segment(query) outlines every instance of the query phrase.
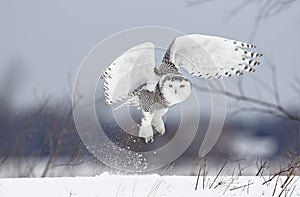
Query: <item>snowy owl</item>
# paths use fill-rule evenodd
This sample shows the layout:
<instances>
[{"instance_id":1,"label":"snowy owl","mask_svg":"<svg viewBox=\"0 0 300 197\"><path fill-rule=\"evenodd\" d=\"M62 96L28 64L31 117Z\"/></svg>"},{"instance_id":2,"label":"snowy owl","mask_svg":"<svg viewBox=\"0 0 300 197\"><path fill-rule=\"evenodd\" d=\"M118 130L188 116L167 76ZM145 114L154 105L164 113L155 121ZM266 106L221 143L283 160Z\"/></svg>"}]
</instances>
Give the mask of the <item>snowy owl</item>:
<instances>
[{"instance_id":1,"label":"snowy owl","mask_svg":"<svg viewBox=\"0 0 300 197\"><path fill-rule=\"evenodd\" d=\"M190 34L177 37L173 40L165 54L160 65L155 66L155 46L151 41L134 46L126 51L109 65L105 70L101 77L104 82L104 93L107 105L123 102L120 106L135 106L140 107L143 113L143 117L139 126L139 137L144 138L146 143L153 142L153 130L152 125L162 136L165 132L165 126L162 118L167 111L171 106L184 101L190 96L192 89L192 83L180 72L179 68L183 68L191 75L196 77L209 79L214 78L229 77L233 75L242 75L243 71L252 72L256 71L253 67L260 64L254 59L263 55L252 51L255 46L247 43L214 36L195 34Z\"/></svg>"}]
</instances>

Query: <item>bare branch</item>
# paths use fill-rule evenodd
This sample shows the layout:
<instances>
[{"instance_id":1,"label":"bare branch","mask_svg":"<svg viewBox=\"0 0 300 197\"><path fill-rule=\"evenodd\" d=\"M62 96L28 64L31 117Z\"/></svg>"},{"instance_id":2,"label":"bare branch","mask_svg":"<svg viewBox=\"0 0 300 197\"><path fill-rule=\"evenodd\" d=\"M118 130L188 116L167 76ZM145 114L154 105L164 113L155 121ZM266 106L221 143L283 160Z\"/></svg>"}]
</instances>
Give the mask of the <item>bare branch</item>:
<instances>
[{"instance_id":1,"label":"bare branch","mask_svg":"<svg viewBox=\"0 0 300 197\"><path fill-rule=\"evenodd\" d=\"M242 3L232 10L231 11L230 13L226 18L224 22L228 21L236 16L241 10L246 8L246 7L252 3L254 2L252 1L246 0L242 2Z\"/></svg>"},{"instance_id":2,"label":"bare branch","mask_svg":"<svg viewBox=\"0 0 300 197\"><path fill-rule=\"evenodd\" d=\"M252 29L252 31L250 35L250 41L252 41L256 34L257 30L259 27L262 21L266 19L279 14L282 12L287 10L287 8L291 7L298 0L245 0L231 11L226 20L225 22L230 20L230 19L235 17L241 11L246 9L249 5L253 4L257 4L258 5L258 9ZM216 0L191 0L186 2L186 6L189 8L201 5L205 3L211 2Z\"/></svg>"},{"instance_id":3,"label":"bare branch","mask_svg":"<svg viewBox=\"0 0 300 197\"><path fill-rule=\"evenodd\" d=\"M286 168L280 169L280 171L276 173L269 179L265 181L262 185L266 184L267 183L272 181L275 177L280 176L287 173L287 177L285 181L284 182L283 184L282 182L281 188L284 188L287 184L289 180L293 174L295 170L300 168L300 158L299 156L297 157L292 161L291 162L290 166L289 166Z\"/></svg>"},{"instance_id":4,"label":"bare branch","mask_svg":"<svg viewBox=\"0 0 300 197\"><path fill-rule=\"evenodd\" d=\"M240 186L229 189L231 191L238 189L244 188L243 189L246 187L250 187L249 186L255 183L252 182L241 186Z\"/></svg>"},{"instance_id":5,"label":"bare branch","mask_svg":"<svg viewBox=\"0 0 300 197\"><path fill-rule=\"evenodd\" d=\"M200 160L199 170L197 176L196 185L195 186L195 190L197 190L198 186L198 184L201 172L201 162Z\"/></svg>"},{"instance_id":6,"label":"bare branch","mask_svg":"<svg viewBox=\"0 0 300 197\"><path fill-rule=\"evenodd\" d=\"M220 175L223 170L229 159L230 158L226 158L226 159L223 164L219 171L218 171L217 175L209 187L209 190L211 188L217 179Z\"/></svg>"},{"instance_id":7,"label":"bare branch","mask_svg":"<svg viewBox=\"0 0 300 197\"><path fill-rule=\"evenodd\" d=\"M47 174L49 170L52 163L56 157L59 152L64 139L67 133L68 129L68 127L72 119L72 115L73 107L71 106L69 111L67 117L64 127L62 130L60 135L58 139L57 145L56 145L54 150L52 151L44 169L43 174L42 172L42 177L45 177Z\"/></svg>"},{"instance_id":8,"label":"bare branch","mask_svg":"<svg viewBox=\"0 0 300 197\"><path fill-rule=\"evenodd\" d=\"M256 112L264 114L271 115L275 117L282 118L280 119L285 119L289 120L289 118L282 114L279 114L277 111L269 109L265 109L260 107L242 107L238 109L230 112L231 116L234 116L241 113L250 112Z\"/></svg>"},{"instance_id":9,"label":"bare branch","mask_svg":"<svg viewBox=\"0 0 300 197\"><path fill-rule=\"evenodd\" d=\"M186 6L189 8L200 5L202 5L202 4L214 1L216 0L191 0L186 2Z\"/></svg>"},{"instance_id":10,"label":"bare branch","mask_svg":"<svg viewBox=\"0 0 300 197\"><path fill-rule=\"evenodd\" d=\"M256 172L256 176L261 175L262 177L263 171L264 169L268 167L266 167L267 161L266 159L260 166L257 173ZM258 161L257 163L257 168L258 166Z\"/></svg>"},{"instance_id":11,"label":"bare branch","mask_svg":"<svg viewBox=\"0 0 300 197\"><path fill-rule=\"evenodd\" d=\"M218 91L210 90L207 88L198 86L196 83L194 86L194 88L200 91L213 93L218 94L223 94L227 96L236 100L245 102L257 105L258 106L263 107L262 109L256 108L258 112L263 112L268 113L272 115L276 114L281 114L291 120L300 121L300 117L296 114L292 114L289 110L285 109L283 106L272 103L265 101L261 100L251 97L239 95L235 93L227 91Z\"/></svg>"}]
</instances>

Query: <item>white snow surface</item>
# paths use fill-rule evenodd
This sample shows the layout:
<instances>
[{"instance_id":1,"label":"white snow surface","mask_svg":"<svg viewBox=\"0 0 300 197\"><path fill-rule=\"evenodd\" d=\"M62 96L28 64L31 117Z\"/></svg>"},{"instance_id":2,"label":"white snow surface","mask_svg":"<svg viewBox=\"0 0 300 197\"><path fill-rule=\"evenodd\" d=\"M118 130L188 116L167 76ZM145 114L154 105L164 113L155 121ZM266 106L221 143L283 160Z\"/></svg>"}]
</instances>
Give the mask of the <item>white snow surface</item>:
<instances>
[{"instance_id":1,"label":"white snow surface","mask_svg":"<svg viewBox=\"0 0 300 197\"><path fill-rule=\"evenodd\" d=\"M214 176L199 177L199 181L197 191L195 188L197 176L160 176L156 174L152 175L112 175L105 173L101 175L93 177L74 177L52 178L22 178L0 179L0 197L94 197L111 196L120 197L135 196L140 197L147 196L151 197L170 196L174 197L189 196L251 196L255 197L262 196L272 196L275 186L276 188L274 196L278 196L283 191L281 196L300 196L300 190L299 177L293 177L289 185L284 189L281 188L281 185L287 177L285 176L280 177L276 186L276 178L268 184L261 185L263 182L271 177L241 176L238 177L224 176L217 177L216 182Z\"/></svg>"}]
</instances>

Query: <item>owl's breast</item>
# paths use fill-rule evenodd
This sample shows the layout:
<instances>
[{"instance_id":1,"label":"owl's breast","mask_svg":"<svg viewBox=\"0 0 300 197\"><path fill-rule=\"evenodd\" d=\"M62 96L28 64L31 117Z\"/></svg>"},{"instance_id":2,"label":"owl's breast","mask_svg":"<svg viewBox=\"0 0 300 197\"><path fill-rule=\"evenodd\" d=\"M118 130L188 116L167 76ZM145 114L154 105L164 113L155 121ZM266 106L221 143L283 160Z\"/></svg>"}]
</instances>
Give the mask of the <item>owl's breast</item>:
<instances>
[{"instance_id":1,"label":"owl's breast","mask_svg":"<svg viewBox=\"0 0 300 197\"><path fill-rule=\"evenodd\" d=\"M164 109L166 109L168 106L166 102L162 97L160 93L159 93L156 88L154 91L150 91L144 89L139 92L139 103L141 108L146 112L153 112L157 110Z\"/></svg>"}]
</instances>

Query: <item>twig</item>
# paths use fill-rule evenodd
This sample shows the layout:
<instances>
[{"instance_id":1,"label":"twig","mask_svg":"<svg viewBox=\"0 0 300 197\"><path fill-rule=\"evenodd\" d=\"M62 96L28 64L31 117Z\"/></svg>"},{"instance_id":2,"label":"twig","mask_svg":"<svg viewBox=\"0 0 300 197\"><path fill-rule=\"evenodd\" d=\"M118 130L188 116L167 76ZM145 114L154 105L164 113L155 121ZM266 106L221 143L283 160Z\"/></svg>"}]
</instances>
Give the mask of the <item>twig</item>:
<instances>
[{"instance_id":1,"label":"twig","mask_svg":"<svg viewBox=\"0 0 300 197\"><path fill-rule=\"evenodd\" d=\"M241 10L245 8L252 3L254 2L252 1L246 0L243 2L235 8L231 10L229 15L226 17L224 22L228 21L235 17L235 15L239 13Z\"/></svg>"},{"instance_id":2,"label":"twig","mask_svg":"<svg viewBox=\"0 0 300 197\"><path fill-rule=\"evenodd\" d=\"M271 66L272 74L272 78L274 90L274 95L276 99L276 102L278 106L281 106L281 101L279 93L279 90L276 77L276 69L274 65L272 64L268 64Z\"/></svg>"},{"instance_id":3,"label":"twig","mask_svg":"<svg viewBox=\"0 0 300 197\"><path fill-rule=\"evenodd\" d=\"M241 186L240 186L229 189L231 191L242 188L248 187L253 184L255 183L252 182Z\"/></svg>"},{"instance_id":4,"label":"twig","mask_svg":"<svg viewBox=\"0 0 300 197\"><path fill-rule=\"evenodd\" d=\"M133 187L132 193L132 197L134 197L134 196L136 185L137 178L135 178L135 181Z\"/></svg>"},{"instance_id":5,"label":"twig","mask_svg":"<svg viewBox=\"0 0 300 197\"><path fill-rule=\"evenodd\" d=\"M45 177L53 161L59 152L64 139L66 134L68 130L69 123L71 122L72 118L72 113L73 107L71 106L69 111L67 117L64 128L63 129L60 136L59 136L57 144L53 152L51 153L49 158L47 162L43 172L41 176L41 177Z\"/></svg>"},{"instance_id":6,"label":"twig","mask_svg":"<svg viewBox=\"0 0 300 197\"><path fill-rule=\"evenodd\" d=\"M209 187L210 190L211 188L217 179L220 175L228 161L228 157L227 157L222 166L218 172L216 177L215 177L213 181Z\"/></svg>"},{"instance_id":7,"label":"twig","mask_svg":"<svg viewBox=\"0 0 300 197\"><path fill-rule=\"evenodd\" d=\"M256 112L264 114L271 115L275 117L283 119L290 120L289 118L282 114L278 114L278 112L274 110L262 108L256 107L242 107L239 109L228 112L232 115L230 116L234 116L240 113L249 112Z\"/></svg>"},{"instance_id":8,"label":"twig","mask_svg":"<svg viewBox=\"0 0 300 197\"><path fill-rule=\"evenodd\" d=\"M288 186L292 181L294 178L293 176L287 184L286 184L284 188L283 187L280 193L279 196L280 197L284 191L286 191L286 190Z\"/></svg>"},{"instance_id":9,"label":"twig","mask_svg":"<svg viewBox=\"0 0 300 197\"><path fill-rule=\"evenodd\" d=\"M206 157L204 160L204 166L203 179L203 190L205 188L205 184L206 174L207 173L206 170Z\"/></svg>"},{"instance_id":10,"label":"twig","mask_svg":"<svg viewBox=\"0 0 300 197\"><path fill-rule=\"evenodd\" d=\"M258 28L262 21L272 16L278 15L280 13L284 11L291 5L296 2L298 1L296 0L284 0L286 1L280 0L263 0L265 1L259 0L255 0L249 1L246 0L239 5L231 11L229 15L226 19L226 21L228 21L232 18L238 13L247 8L250 4L255 4L253 3L259 4L259 7L257 13L255 17L255 21L253 25L251 34L250 35L250 40L254 40L253 39L256 34ZM187 1L186 5L188 8L204 4L202 3L211 2L215 0L189 0L191 1Z\"/></svg>"},{"instance_id":11,"label":"twig","mask_svg":"<svg viewBox=\"0 0 300 197\"><path fill-rule=\"evenodd\" d=\"M291 169L288 174L285 181L284 182L281 186L281 188L284 188L290 178L293 173L295 169L296 168L291 168Z\"/></svg>"},{"instance_id":12,"label":"twig","mask_svg":"<svg viewBox=\"0 0 300 197\"><path fill-rule=\"evenodd\" d=\"M264 162L260 167L257 173L256 172L256 176L260 175L261 174L262 176L263 169L267 167L266 166L267 160L264 161Z\"/></svg>"},{"instance_id":13,"label":"twig","mask_svg":"<svg viewBox=\"0 0 300 197\"><path fill-rule=\"evenodd\" d=\"M281 170L277 173L275 174L269 179L262 184L263 185L273 180L275 177L280 175L286 172L290 172L292 169L299 168L300 166L299 165L297 166L292 166L285 170Z\"/></svg>"},{"instance_id":14,"label":"twig","mask_svg":"<svg viewBox=\"0 0 300 197\"><path fill-rule=\"evenodd\" d=\"M200 159L199 171L198 169L197 180L196 181L195 190L197 190L198 186L199 179L201 172L201 161Z\"/></svg>"},{"instance_id":15,"label":"twig","mask_svg":"<svg viewBox=\"0 0 300 197\"><path fill-rule=\"evenodd\" d=\"M169 164L162 170L165 172L166 172L173 169L175 164L175 162L173 162Z\"/></svg>"},{"instance_id":16,"label":"twig","mask_svg":"<svg viewBox=\"0 0 300 197\"><path fill-rule=\"evenodd\" d=\"M265 111L272 114L274 113L272 112L279 112L291 120L300 121L300 117L296 115L292 114L286 109L279 105L265 101L256 99L252 97L239 95L232 92L226 91L217 91L219 90L213 91L208 89L204 87L201 87L196 84L194 86L196 90L207 92L218 94L223 94L229 97L237 100L246 102L251 103L262 107L269 108L267 109L271 111ZM265 112L264 110L261 111Z\"/></svg>"},{"instance_id":17,"label":"twig","mask_svg":"<svg viewBox=\"0 0 300 197\"><path fill-rule=\"evenodd\" d=\"M147 196L149 197L150 196L156 196L156 194L159 188L163 181L163 179L162 178L158 178L154 185L150 191Z\"/></svg>"},{"instance_id":18,"label":"twig","mask_svg":"<svg viewBox=\"0 0 300 197\"><path fill-rule=\"evenodd\" d=\"M247 193L248 194L249 194L250 182L251 184L250 180L248 180Z\"/></svg>"},{"instance_id":19,"label":"twig","mask_svg":"<svg viewBox=\"0 0 300 197\"><path fill-rule=\"evenodd\" d=\"M188 8L203 4L204 3L215 1L216 0L194 0L192 1L188 1L186 4L186 5Z\"/></svg>"},{"instance_id":20,"label":"twig","mask_svg":"<svg viewBox=\"0 0 300 197\"><path fill-rule=\"evenodd\" d=\"M291 191L290 196L291 197L295 190L296 186L297 185L294 185Z\"/></svg>"},{"instance_id":21,"label":"twig","mask_svg":"<svg viewBox=\"0 0 300 197\"><path fill-rule=\"evenodd\" d=\"M231 181L227 186L223 193L224 196L225 194L233 182L237 179L238 179L239 175L237 177L233 177Z\"/></svg>"},{"instance_id":22,"label":"twig","mask_svg":"<svg viewBox=\"0 0 300 197\"><path fill-rule=\"evenodd\" d=\"M277 186L279 179L280 176L278 176L275 184L272 196L274 196L276 191Z\"/></svg>"}]
</instances>

